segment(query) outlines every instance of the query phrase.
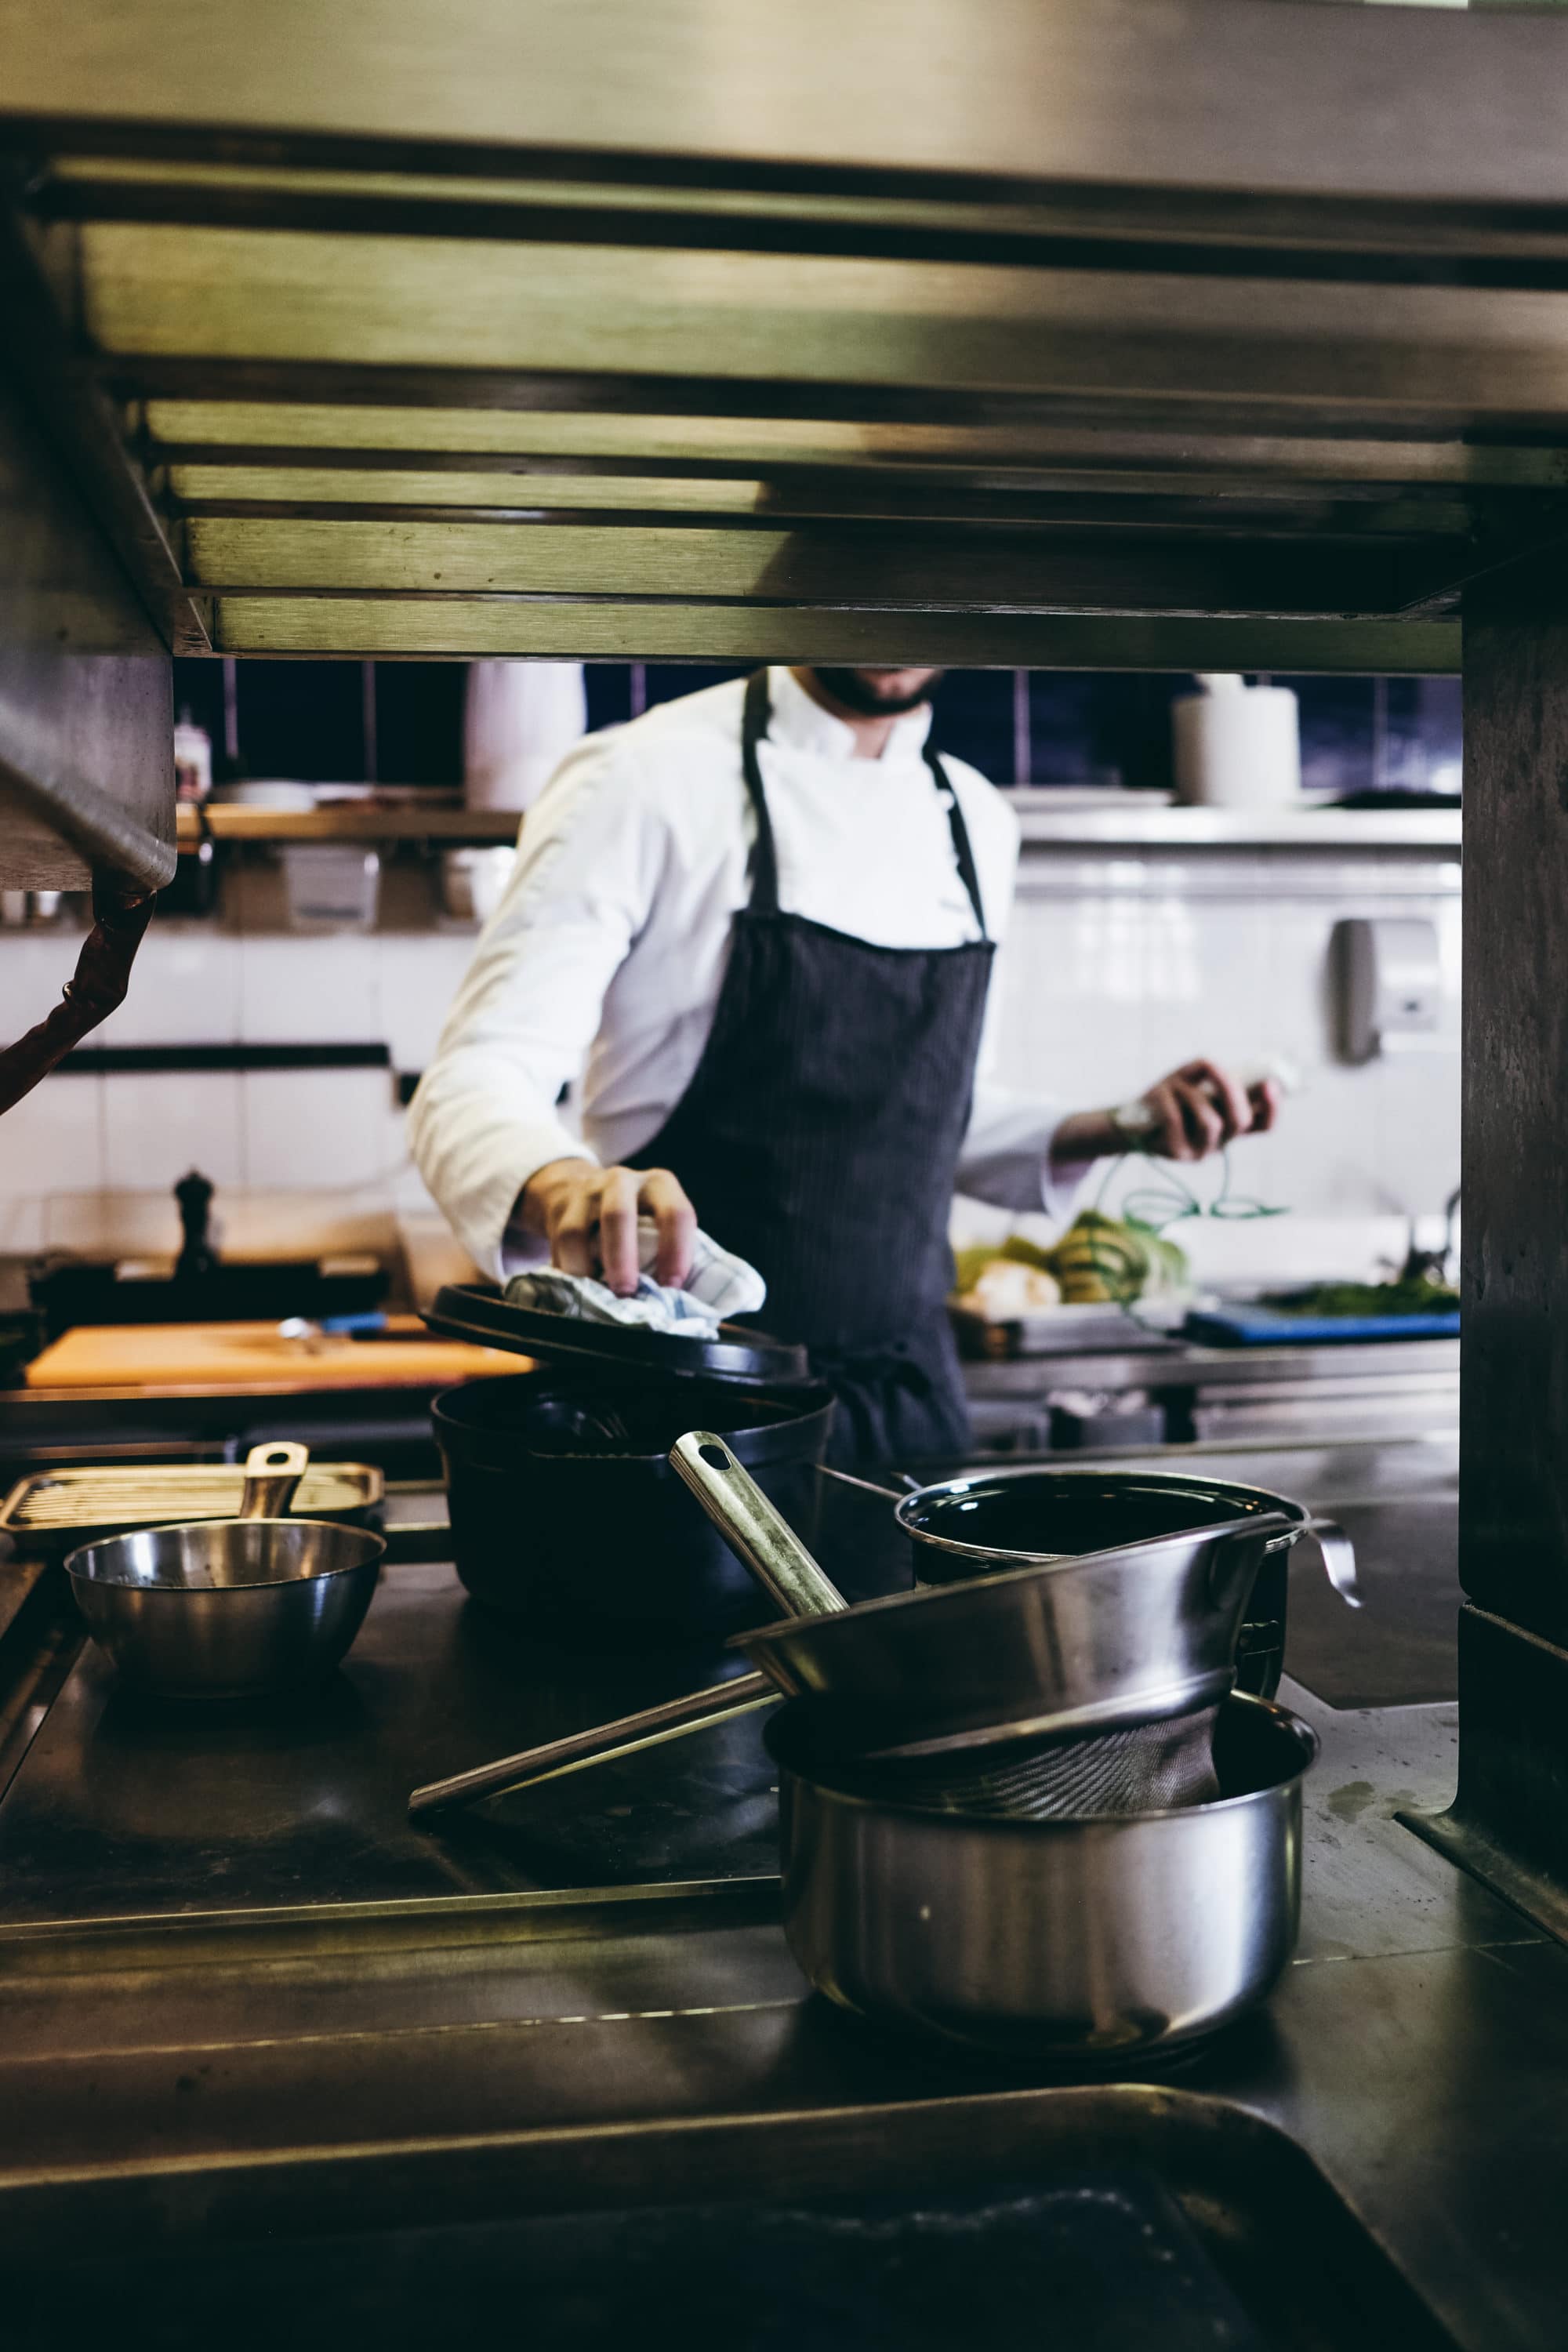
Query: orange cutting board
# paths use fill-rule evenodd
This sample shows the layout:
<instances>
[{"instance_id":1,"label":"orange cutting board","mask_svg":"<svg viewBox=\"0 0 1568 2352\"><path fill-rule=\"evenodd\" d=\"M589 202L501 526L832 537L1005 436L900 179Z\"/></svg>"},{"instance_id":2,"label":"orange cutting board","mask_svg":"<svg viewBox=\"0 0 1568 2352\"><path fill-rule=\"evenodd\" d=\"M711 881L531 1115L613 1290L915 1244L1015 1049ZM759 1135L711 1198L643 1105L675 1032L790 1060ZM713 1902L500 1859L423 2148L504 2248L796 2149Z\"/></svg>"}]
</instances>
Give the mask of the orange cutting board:
<instances>
[{"instance_id":1,"label":"orange cutting board","mask_svg":"<svg viewBox=\"0 0 1568 2352\"><path fill-rule=\"evenodd\" d=\"M155 1394L195 1391L290 1391L317 1389L425 1387L528 1370L529 1360L512 1353L437 1338L414 1316L390 1316L388 1328L417 1337L361 1340L332 1335L312 1342L281 1338L274 1324L262 1321L74 1328L41 1353L26 1370L30 1390L109 1390Z\"/></svg>"}]
</instances>

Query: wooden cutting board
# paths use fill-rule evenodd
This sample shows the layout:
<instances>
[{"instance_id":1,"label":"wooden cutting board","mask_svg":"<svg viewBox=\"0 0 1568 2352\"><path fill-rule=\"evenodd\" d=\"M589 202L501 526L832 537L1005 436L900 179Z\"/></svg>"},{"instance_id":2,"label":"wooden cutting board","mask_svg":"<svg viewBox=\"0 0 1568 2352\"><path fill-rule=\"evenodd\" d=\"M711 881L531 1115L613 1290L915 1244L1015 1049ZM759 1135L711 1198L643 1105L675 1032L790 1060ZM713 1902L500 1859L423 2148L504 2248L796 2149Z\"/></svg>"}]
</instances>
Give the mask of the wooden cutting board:
<instances>
[{"instance_id":1,"label":"wooden cutting board","mask_svg":"<svg viewBox=\"0 0 1568 2352\"><path fill-rule=\"evenodd\" d=\"M159 1394L195 1391L295 1391L316 1389L430 1387L528 1370L530 1360L512 1353L437 1338L413 1315L388 1318L389 1330L413 1335L405 1339L363 1339L330 1336L313 1342L281 1338L274 1324L258 1321L73 1328L26 1367L26 1384L30 1391L109 1390Z\"/></svg>"}]
</instances>

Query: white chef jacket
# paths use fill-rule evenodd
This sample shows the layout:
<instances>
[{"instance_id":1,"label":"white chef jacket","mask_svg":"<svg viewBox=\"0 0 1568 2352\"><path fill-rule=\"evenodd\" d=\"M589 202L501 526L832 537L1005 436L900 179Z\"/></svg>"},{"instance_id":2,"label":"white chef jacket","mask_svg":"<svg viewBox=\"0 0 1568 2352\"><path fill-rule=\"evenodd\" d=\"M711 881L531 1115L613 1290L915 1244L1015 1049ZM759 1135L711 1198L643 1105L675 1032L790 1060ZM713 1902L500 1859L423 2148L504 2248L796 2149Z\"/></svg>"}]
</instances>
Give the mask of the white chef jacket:
<instances>
[{"instance_id":1,"label":"white chef jacket","mask_svg":"<svg viewBox=\"0 0 1568 2352\"><path fill-rule=\"evenodd\" d=\"M540 1166L569 1155L616 1163L653 1139L691 1081L710 1034L728 960L733 915L748 903L754 818L741 768L742 681L733 681L656 708L628 725L589 737L569 753L528 815L510 886L487 927L410 1111L411 1145L424 1180L474 1261L499 1279L547 1254L512 1221L519 1192ZM758 754L776 843L782 908L874 944L902 949L947 949L978 937L971 901L957 870L946 806L922 755L930 708L899 717L879 759L858 758L854 731L814 702L785 667L770 669L771 721ZM1022 1211L1055 1204L1049 1150L1060 1110L1003 1090L984 1075L1000 990L994 981L972 1115L958 1171L965 1193ZM988 931L999 942L1007 926L1017 861L1017 823L1005 798L973 768L943 755L971 838ZM581 1138L563 1122L557 1105L563 1087L581 1076Z\"/></svg>"}]
</instances>

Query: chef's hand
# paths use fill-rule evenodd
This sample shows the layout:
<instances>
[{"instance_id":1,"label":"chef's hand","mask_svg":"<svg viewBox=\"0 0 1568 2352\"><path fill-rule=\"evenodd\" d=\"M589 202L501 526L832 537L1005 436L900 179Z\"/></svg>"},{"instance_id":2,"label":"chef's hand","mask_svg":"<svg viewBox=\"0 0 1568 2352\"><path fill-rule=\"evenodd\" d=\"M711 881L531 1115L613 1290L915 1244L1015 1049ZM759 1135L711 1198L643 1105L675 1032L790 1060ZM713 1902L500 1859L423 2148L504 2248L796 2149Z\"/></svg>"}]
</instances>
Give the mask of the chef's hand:
<instances>
[{"instance_id":1,"label":"chef's hand","mask_svg":"<svg viewBox=\"0 0 1568 2352\"><path fill-rule=\"evenodd\" d=\"M1221 1066L1202 1057L1184 1064L1150 1087L1139 1100L1153 1117L1142 1149L1177 1160L1200 1160L1245 1133L1267 1131L1273 1125L1280 1097L1276 1082L1264 1078L1247 1089Z\"/></svg>"},{"instance_id":2,"label":"chef's hand","mask_svg":"<svg viewBox=\"0 0 1568 2352\"><path fill-rule=\"evenodd\" d=\"M678 1180L668 1171L600 1166L584 1160L563 1159L539 1169L524 1188L518 1203L524 1230L549 1241L552 1264L567 1273L597 1276L619 1297L634 1295L639 1276L637 1223L640 1215L653 1217L658 1232L655 1279L665 1285L683 1286L690 1272L697 1214Z\"/></svg>"},{"instance_id":3,"label":"chef's hand","mask_svg":"<svg viewBox=\"0 0 1568 2352\"><path fill-rule=\"evenodd\" d=\"M1245 1088L1222 1066L1201 1057L1188 1062L1158 1081L1133 1102L1112 1109L1076 1114L1060 1123L1052 1140L1052 1160L1066 1163L1137 1150L1183 1161L1200 1160L1243 1134L1268 1131L1274 1124L1280 1100L1280 1087L1266 1077Z\"/></svg>"}]
</instances>

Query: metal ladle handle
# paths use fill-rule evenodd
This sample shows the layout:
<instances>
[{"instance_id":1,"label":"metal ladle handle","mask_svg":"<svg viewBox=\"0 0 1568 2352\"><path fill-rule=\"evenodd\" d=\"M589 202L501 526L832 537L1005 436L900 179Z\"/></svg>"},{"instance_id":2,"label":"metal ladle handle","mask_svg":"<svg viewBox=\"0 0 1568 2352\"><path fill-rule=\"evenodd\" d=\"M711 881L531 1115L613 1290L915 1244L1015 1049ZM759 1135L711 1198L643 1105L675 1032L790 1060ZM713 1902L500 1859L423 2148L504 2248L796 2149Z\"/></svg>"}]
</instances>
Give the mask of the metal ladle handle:
<instances>
[{"instance_id":1,"label":"metal ladle handle","mask_svg":"<svg viewBox=\"0 0 1568 2352\"><path fill-rule=\"evenodd\" d=\"M302 1444L282 1441L253 1446L246 1457L244 1490L237 1517L241 1520L271 1519L286 1516L310 1462L309 1449Z\"/></svg>"},{"instance_id":2,"label":"metal ladle handle","mask_svg":"<svg viewBox=\"0 0 1568 2352\"><path fill-rule=\"evenodd\" d=\"M841 1612L847 1604L794 1531L720 1436L700 1430L680 1436L669 1453L669 1463L729 1545L767 1591L784 1617L822 1616Z\"/></svg>"},{"instance_id":3,"label":"metal ladle handle","mask_svg":"<svg viewBox=\"0 0 1568 2352\"><path fill-rule=\"evenodd\" d=\"M420 1820L452 1811L489 1796L524 1788L714 1726L777 1701L784 1695L766 1675L751 1672L619 1719L481 1766L413 1791L407 1803L410 1819Z\"/></svg>"},{"instance_id":4,"label":"metal ladle handle","mask_svg":"<svg viewBox=\"0 0 1568 2352\"><path fill-rule=\"evenodd\" d=\"M818 1475L844 1486L897 1503L906 1499L908 1496L923 1491L921 1481L908 1473L892 1473L900 1484L890 1486L850 1474L825 1464L817 1464Z\"/></svg>"},{"instance_id":5,"label":"metal ladle handle","mask_svg":"<svg viewBox=\"0 0 1568 2352\"><path fill-rule=\"evenodd\" d=\"M517 1790L728 1721L775 1701L784 1695L766 1674L752 1673L413 1790L407 1804L411 1820L427 1820L504 1791ZM682 1436L669 1453L671 1465L729 1544L787 1616L836 1614L847 1604L721 1437L696 1431Z\"/></svg>"}]
</instances>

